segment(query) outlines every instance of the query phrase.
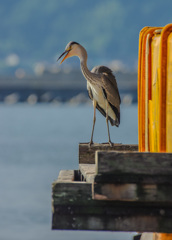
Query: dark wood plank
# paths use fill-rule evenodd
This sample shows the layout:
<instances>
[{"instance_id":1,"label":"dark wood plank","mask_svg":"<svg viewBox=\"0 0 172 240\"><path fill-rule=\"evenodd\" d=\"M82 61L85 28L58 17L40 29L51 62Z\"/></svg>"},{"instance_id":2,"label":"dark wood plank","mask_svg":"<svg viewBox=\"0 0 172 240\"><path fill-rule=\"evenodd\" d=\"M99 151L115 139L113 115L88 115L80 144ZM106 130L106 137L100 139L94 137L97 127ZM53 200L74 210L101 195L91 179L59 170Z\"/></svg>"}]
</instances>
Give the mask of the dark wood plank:
<instances>
[{"instance_id":1,"label":"dark wood plank","mask_svg":"<svg viewBox=\"0 0 172 240\"><path fill-rule=\"evenodd\" d=\"M129 182L134 178L127 178L127 180L131 180L127 182L125 178L125 183L113 182L112 183L112 179L110 175L110 180L108 174L104 175L103 173L102 176L102 180L99 182L95 181L97 180L97 176L95 176L95 164L80 164L79 167L84 181L88 182L93 183L92 190L93 188L93 199L100 200L107 200L134 201L138 201L145 202L143 201L152 202L172 202L172 194L171 187L172 189L172 184L170 184L168 178L172 179L171 176L165 176L166 181L162 183L157 182L157 178L153 176L152 176L148 179L145 181L151 180L151 182L143 183L139 176L135 179L136 181L132 183ZM104 180L103 176L104 177L105 176L109 179L105 181Z\"/></svg>"},{"instance_id":2,"label":"dark wood plank","mask_svg":"<svg viewBox=\"0 0 172 240\"><path fill-rule=\"evenodd\" d=\"M67 205L76 204L82 204L86 203L90 200L92 199L92 193L91 189L92 187L91 183L81 182L55 182L53 183L52 192L53 204Z\"/></svg>"},{"instance_id":3,"label":"dark wood plank","mask_svg":"<svg viewBox=\"0 0 172 240\"><path fill-rule=\"evenodd\" d=\"M92 199L92 184L87 182L73 181L73 175L75 171L61 171L58 179L53 183L52 194L52 209L53 213L52 222L52 229L84 230L94 230L117 231L128 231L151 232L171 232L172 220L172 204L168 202L153 202L155 203L149 202L125 201L107 201L105 200L99 201Z\"/></svg>"},{"instance_id":4,"label":"dark wood plank","mask_svg":"<svg viewBox=\"0 0 172 240\"><path fill-rule=\"evenodd\" d=\"M102 214L97 214L97 212L100 212L100 208L99 203L97 207L97 205L91 207L89 206L85 207L90 214L83 212L83 208L80 206L71 206L65 207L64 205L60 206L60 205L54 207L53 222L52 229L65 230L77 230L114 231L123 231L146 232L161 232L172 233L172 228L171 230L172 222L171 218L166 215L162 216L159 214L155 213L155 207L153 212L152 209L147 209L143 207L133 209L138 212L137 213L132 210L129 206L125 207L120 207L118 206L111 208L105 206L101 206L104 210ZM171 209L166 208L165 211L169 211L171 215ZM157 207L156 211L164 211Z\"/></svg>"},{"instance_id":5,"label":"dark wood plank","mask_svg":"<svg viewBox=\"0 0 172 240\"><path fill-rule=\"evenodd\" d=\"M115 174L102 173L104 174L96 174L94 180L95 183L110 183L123 184L127 183L146 184L172 184L172 177L170 174L164 175L156 175L150 174L152 175L146 174L141 174L137 173L125 174L121 173Z\"/></svg>"},{"instance_id":6,"label":"dark wood plank","mask_svg":"<svg viewBox=\"0 0 172 240\"><path fill-rule=\"evenodd\" d=\"M96 174L113 174L117 175L124 174L145 174L149 176L152 175L152 176L159 175L168 175L172 176L172 153L152 153L132 152L102 151L97 151L96 154Z\"/></svg>"},{"instance_id":7,"label":"dark wood plank","mask_svg":"<svg viewBox=\"0 0 172 240\"><path fill-rule=\"evenodd\" d=\"M150 232L165 232L169 233L172 232L172 205L166 203L162 204L158 203L140 203L133 201L120 201L104 201L106 200L98 201L92 199L92 184L84 182L66 182L64 183L56 181L53 185L53 191L52 198L53 196L52 206L53 212L52 225L52 229L84 230L94 230L117 231L127 231Z\"/></svg>"},{"instance_id":8,"label":"dark wood plank","mask_svg":"<svg viewBox=\"0 0 172 240\"><path fill-rule=\"evenodd\" d=\"M172 190L172 185L170 184L120 184L105 183L107 184L99 183L95 183L93 187L94 190L93 194L93 198L97 200L112 200L116 201L116 200L121 201L125 201L146 202L172 203L172 193L171 188Z\"/></svg>"},{"instance_id":9,"label":"dark wood plank","mask_svg":"<svg viewBox=\"0 0 172 240\"><path fill-rule=\"evenodd\" d=\"M82 163L89 164L95 164L95 153L97 150L110 151L138 151L138 145L134 145L120 144L113 144L112 148L111 146L110 148L109 143L104 143L100 144L94 143L90 148L88 143L80 143L79 146L79 163L82 164Z\"/></svg>"}]
</instances>

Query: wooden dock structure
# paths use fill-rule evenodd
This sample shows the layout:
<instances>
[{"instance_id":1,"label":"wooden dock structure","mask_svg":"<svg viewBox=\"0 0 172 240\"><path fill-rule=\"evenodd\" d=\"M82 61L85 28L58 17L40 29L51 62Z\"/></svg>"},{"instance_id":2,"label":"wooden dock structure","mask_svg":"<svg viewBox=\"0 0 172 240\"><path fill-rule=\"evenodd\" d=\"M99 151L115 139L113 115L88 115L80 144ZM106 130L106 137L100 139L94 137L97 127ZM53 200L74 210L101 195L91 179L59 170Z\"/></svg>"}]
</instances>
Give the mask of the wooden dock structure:
<instances>
[{"instance_id":1,"label":"wooden dock structure","mask_svg":"<svg viewBox=\"0 0 172 240\"><path fill-rule=\"evenodd\" d=\"M86 144L79 144L79 169L75 170L62 170L59 174L58 179L53 183L52 194L52 206L53 212L52 225L52 229L81 230L125 231L148 232L161 232L172 233L172 153L152 153L138 152L138 145L128 145L116 144L109 150L109 144L94 144L91 148Z\"/></svg>"}]
</instances>

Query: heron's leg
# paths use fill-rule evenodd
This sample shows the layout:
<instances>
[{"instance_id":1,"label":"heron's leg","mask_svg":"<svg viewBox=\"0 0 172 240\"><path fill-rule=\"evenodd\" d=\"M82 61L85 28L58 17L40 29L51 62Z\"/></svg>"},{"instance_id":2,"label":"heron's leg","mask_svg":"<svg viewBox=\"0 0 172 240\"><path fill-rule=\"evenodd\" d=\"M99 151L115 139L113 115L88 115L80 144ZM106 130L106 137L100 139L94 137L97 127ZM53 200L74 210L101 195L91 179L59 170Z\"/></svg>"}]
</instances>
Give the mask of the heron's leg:
<instances>
[{"instance_id":1,"label":"heron's leg","mask_svg":"<svg viewBox=\"0 0 172 240\"><path fill-rule=\"evenodd\" d=\"M110 146L112 147L112 143L110 137L109 125L108 120L108 104L106 101L106 121L108 133L108 141Z\"/></svg>"},{"instance_id":2,"label":"heron's leg","mask_svg":"<svg viewBox=\"0 0 172 240\"><path fill-rule=\"evenodd\" d=\"M96 106L97 104L95 100L93 100L94 113L93 118L93 125L92 130L91 139L89 145L91 146L92 143L93 145L93 138L94 128L96 120Z\"/></svg>"}]
</instances>

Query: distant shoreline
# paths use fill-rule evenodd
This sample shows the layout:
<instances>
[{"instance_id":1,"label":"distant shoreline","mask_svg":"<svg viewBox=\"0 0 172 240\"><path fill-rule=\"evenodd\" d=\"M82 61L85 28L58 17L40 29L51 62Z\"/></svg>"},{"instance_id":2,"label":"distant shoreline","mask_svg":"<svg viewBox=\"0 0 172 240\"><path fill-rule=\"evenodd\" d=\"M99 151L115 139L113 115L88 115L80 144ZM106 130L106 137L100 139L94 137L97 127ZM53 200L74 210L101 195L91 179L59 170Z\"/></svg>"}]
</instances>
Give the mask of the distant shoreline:
<instances>
[{"instance_id":1,"label":"distant shoreline","mask_svg":"<svg viewBox=\"0 0 172 240\"><path fill-rule=\"evenodd\" d=\"M39 76L25 76L24 78L20 79L14 76L0 76L0 102L12 103L21 102L35 103L38 102L57 102L57 103L70 101L78 103L81 102L88 102L88 96L86 86L86 82L80 71L74 71L67 73L61 71L61 72L55 74L49 73L45 73ZM122 101L128 104L137 102L137 73L123 73L119 72L115 74L117 80L120 93Z\"/></svg>"}]
</instances>

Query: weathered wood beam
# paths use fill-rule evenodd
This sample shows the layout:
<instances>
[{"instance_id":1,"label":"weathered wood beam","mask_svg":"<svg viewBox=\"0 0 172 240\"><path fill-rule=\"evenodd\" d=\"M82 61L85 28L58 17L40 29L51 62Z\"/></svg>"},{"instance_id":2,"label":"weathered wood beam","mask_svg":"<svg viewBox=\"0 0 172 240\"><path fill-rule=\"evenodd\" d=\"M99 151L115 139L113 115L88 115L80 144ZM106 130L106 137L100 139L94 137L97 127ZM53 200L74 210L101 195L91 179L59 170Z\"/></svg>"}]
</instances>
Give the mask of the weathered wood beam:
<instances>
[{"instance_id":1,"label":"weathered wood beam","mask_svg":"<svg viewBox=\"0 0 172 240\"><path fill-rule=\"evenodd\" d=\"M172 176L172 153L158 153L136 152L131 152L101 151L97 151L96 154L96 174L113 174L117 175L124 174L145 174L149 176L151 175L155 176L156 175L168 175Z\"/></svg>"},{"instance_id":2,"label":"weathered wood beam","mask_svg":"<svg viewBox=\"0 0 172 240\"><path fill-rule=\"evenodd\" d=\"M59 176L57 180L53 182L52 187L52 205L54 208L54 205L58 204L67 206L73 203L76 204L78 201L80 204L84 204L86 203L90 200L92 200L92 187L91 183L89 183L81 181L74 181L75 179L75 172L77 172L77 170L62 170L61 172L60 170Z\"/></svg>"},{"instance_id":3,"label":"weathered wood beam","mask_svg":"<svg viewBox=\"0 0 172 240\"><path fill-rule=\"evenodd\" d=\"M123 184L128 183L147 184L172 184L172 176L170 175L162 175L154 174L156 175L148 174L131 173L125 174L120 173L116 174L111 174L105 173L103 174L96 174L95 177L94 181L97 183L110 183Z\"/></svg>"},{"instance_id":4,"label":"weathered wood beam","mask_svg":"<svg viewBox=\"0 0 172 240\"><path fill-rule=\"evenodd\" d=\"M127 201L104 201L106 200L98 201L92 199L92 184L90 183L74 181L68 182L63 182L57 180L53 184L52 204L53 210L52 229L84 230L95 230L118 231L127 231L150 232L165 232L169 233L172 232L172 206L166 203L162 204L156 203L142 203Z\"/></svg>"},{"instance_id":5,"label":"weathered wood beam","mask_svg":"<svg viewBox=\"0 0 172 240\"><path fill-rule=\"evenodd\" d=\"M88 205L82 206L78 204L74 206L55 205L54 208L53 218L52 229L65 230L90 230L113 231L123 231L146 232L162 232L171 233L172 231L171 227L172 223L171 217L168 216L172 214L171 208L146 208L142 206L138 207L124 206L114 206L100 205L95 203L94 205ZM160 212L165 213L169 212L163 216L160 213Z\"/></svg>"},{"instance_id":6,"label":"weathered wood beam","mask_svg":"<svg viewBox=\"0 0 172 240\"><path fill-rule=\"evenodd\" d=\"M150 202L154 203L157 202L162 204L163 202L166 203L170 203L172 206L172 193L171 188L172 190L172 185L170 184L125 184L105 183L106 184L100 183L95 183L93 186L93 198L97 200L112 200L116 201L116 200L121 201L125 201L146 202Z\"/></svg>"},{"instance_id":7,"label":"weathered wood beam","mask_svg":"<svg viewBox=\"0 0 172 240\"><path fill-rule=\"evenodd\" d=\"M143 183L141 178L140 180L139 176L139 174L136 180L136 183L128 183L126 180L125 183L119 183L118 181L113 183L112 180L111 176L106 175L107 178L109 177L107 184L106 182L107 180L103 182L104 178L104 174L101 175L102 178L100 182L96 182L97 177L95 174L95 165L93 164L80 164L79 166L81 174L84 178L84 181L88 182L93 183L92 187L93 191L92 195L93 199L100 200L108 200L129 201L152 202L165 202L172 203L172 184L169 184L168 178L172 179L171 178L171 176L166 176L166 181L168 182L162 183L157 183L157 178L153 176L150 177L149 180L151 179L151 183ZM99 176L98 180L101 177Z\"/></svg>"},{"instance_id":8,"label":"weathered wood beam","mask_svg":"<svg viewBox=\"0 0 172 240\"><path fill-rule=\"evenodd\" d=\"M97 200L112 200L129 201L152 202L161 202L172 203L172 191L171 193L172 185L172 154L162 153L121 152L113 151L109 152L99 151L96 154L96 172L93 189L93 198Z\"/></svg>"},{"instance_id":9,"label":"weathered wood beam","mask_svg":"<svg viewBox=\"0 0 172 240\"><path fill-rule=\"evenodd\" d=\"M94 143L90 148L88 143L80 143L79 146L79 163L82 164L82 163L89 164L95 164L95 153L97 150L110 151L138 151L138 145L117 144L113 144L113 147L109 146L109 143L104 143L100 144Z\"/></svg>"}]
</instances>

